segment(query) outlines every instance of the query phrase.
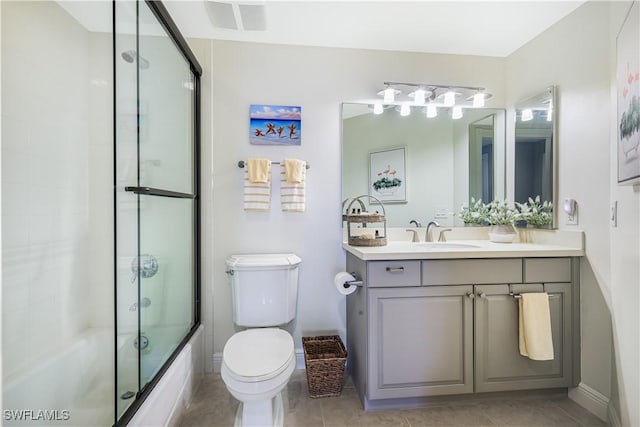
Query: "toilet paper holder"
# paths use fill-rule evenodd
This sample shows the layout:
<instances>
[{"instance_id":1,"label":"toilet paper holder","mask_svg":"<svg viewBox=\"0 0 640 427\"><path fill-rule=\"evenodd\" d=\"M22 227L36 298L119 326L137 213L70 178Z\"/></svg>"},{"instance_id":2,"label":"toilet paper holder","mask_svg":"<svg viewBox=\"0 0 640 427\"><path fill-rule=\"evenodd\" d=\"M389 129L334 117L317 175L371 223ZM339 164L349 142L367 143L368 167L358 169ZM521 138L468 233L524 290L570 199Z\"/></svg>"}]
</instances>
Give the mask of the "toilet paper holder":
<instances>
[{"instance_id":1,"label":"toilet paper holder","mask_svg":"<svg viewBox=\"0 0 640 427\"><path fill-rule=\"evenodd\" d=\"M343 283L343 287L345 288L349 288L351 286L359 286L357 287L363 286L363 281L360 279L358 274L354 272L350 272L351 276L352 276L356 279L352 281L347 281Z\"/></svg>"}]
</instances>

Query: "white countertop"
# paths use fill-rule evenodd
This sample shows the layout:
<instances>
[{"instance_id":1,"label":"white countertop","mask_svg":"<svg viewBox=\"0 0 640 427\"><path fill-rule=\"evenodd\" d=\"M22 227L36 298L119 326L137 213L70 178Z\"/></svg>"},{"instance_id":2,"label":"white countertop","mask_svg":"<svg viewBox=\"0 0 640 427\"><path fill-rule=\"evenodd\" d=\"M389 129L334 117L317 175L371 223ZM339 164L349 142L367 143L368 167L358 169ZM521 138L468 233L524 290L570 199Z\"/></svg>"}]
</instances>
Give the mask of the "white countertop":
<instances>
[{"instance_id":1,"label":"white countertop","mask_svg":"<svg viewBox=\"0 0 640 427\"><path fill-rule=\"evenodd\" d=\"M386 246L374 247L351 246L343 242L343 248L364 261L376 260L437 259L492 258L543 257L571 257L584 255L584 250L582 246L573 245L567 246L561 244L541 243L496 243L485 240L453 240L441 245L437 243L431 244L427 247L422 246L418 243L414 243L406 241L390 241ZM455 247L456 244L461 245L471 245L474 247ZM447 247L447 243L452 244Z\"/></svg>"}]
</instances>

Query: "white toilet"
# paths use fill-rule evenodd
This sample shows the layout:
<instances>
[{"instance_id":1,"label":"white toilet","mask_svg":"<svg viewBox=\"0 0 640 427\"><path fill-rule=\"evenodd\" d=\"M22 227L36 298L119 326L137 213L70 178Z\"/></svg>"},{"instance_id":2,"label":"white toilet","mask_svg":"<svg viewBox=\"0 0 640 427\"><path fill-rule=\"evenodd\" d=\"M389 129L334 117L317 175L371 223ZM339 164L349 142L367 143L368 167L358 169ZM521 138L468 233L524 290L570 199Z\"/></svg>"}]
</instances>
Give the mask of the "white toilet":
<instances>
[{"instance_id":1,"label":"white toilet","mask_svg":"<svg viewBox=\"0 0 640 427\"><path fill-rule=\"evenodd\" d=\"M295 368L296 362L293 339L288 332L276 327L289 323L296 315L298 284L298 269L301 259L293 254L253 254L249 255L232 255L226 260L227 272L230 278L233 302L233 321L237 326L249 328L233 335L225 344L221 369L221 375L229 392L241 402L235 421L235 426L282 426L284 418L281 392L288 382Z\"/></svg>"}]
</instances>

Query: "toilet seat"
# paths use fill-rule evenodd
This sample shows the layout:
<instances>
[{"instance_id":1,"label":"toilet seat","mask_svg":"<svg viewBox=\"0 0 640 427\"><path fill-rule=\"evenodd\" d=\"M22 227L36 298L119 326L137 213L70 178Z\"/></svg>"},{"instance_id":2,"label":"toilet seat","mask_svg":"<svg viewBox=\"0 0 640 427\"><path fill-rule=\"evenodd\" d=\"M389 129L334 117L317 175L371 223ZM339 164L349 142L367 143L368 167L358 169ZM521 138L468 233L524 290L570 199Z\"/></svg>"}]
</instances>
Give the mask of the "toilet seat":
<instances>
[{"instance_id":1,"label":"toilet seat","mask_svg":"<svg viewBox=\"0 0 640 427\"><path fill-rule=\"evenodd\" d=\"M246 382L257 382L266 381L277 376L287 369L295 359L295 354L293 340L290 334L279 328L259 328L257 329L250 329L234 334L226 343L223 352L223 362L228 369L227 373L237 381Z\"/></svg>"}]
</instances>

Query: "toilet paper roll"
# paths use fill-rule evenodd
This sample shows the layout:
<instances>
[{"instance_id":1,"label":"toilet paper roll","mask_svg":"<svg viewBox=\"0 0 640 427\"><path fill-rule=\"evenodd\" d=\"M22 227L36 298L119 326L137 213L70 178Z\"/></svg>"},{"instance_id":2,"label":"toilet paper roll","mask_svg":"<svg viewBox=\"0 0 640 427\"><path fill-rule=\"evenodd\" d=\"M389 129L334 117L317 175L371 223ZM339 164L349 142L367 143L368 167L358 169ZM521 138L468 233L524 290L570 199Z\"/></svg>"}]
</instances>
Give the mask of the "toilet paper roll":
<instances>
[{"instance_id":1,"label":"toilet paper roll","mask_svg":"<svg viewBox=\"0 0 640 427\"><path fill-rule=\"evenodd\" d=\"M347 295L351 294L357 290L357 286L353 285L349 285L345 282L355 281L355 278L350 274L346 272L340 272L335 275L334 283L339 293L343 295Z\"/></svg>"}]
</instances>

